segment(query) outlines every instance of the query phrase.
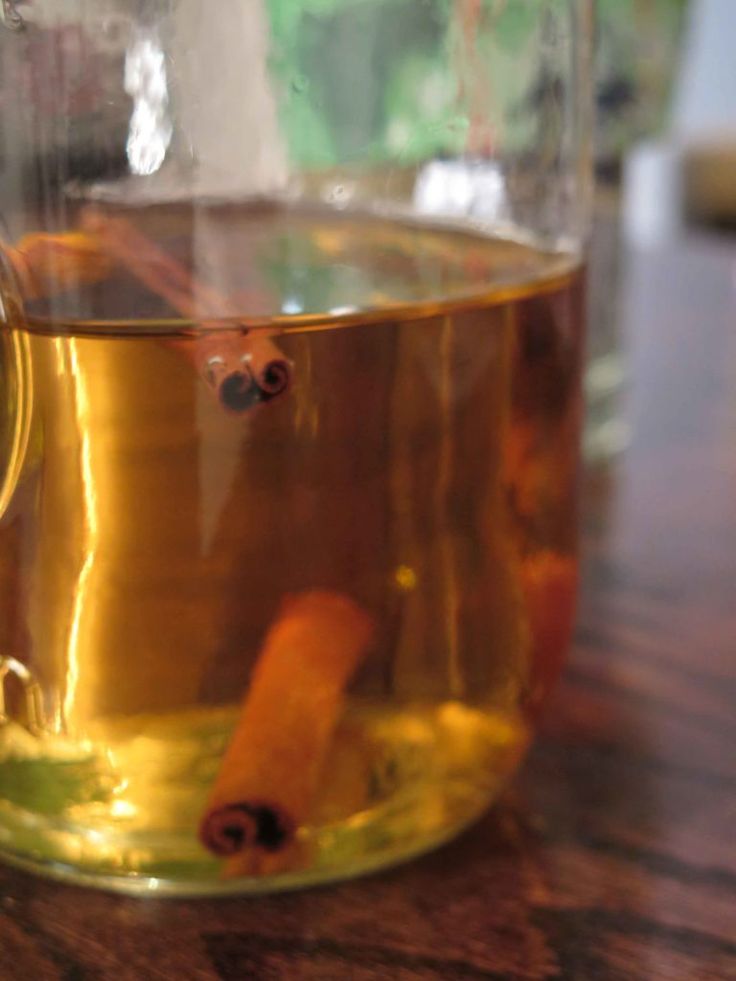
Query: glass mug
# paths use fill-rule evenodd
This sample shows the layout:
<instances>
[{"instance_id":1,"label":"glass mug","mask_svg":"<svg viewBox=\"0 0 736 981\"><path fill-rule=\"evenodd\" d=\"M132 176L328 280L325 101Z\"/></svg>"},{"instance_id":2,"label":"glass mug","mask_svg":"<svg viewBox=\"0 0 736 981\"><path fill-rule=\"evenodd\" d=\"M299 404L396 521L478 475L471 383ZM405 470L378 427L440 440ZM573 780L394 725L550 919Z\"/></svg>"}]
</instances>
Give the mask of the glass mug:
<instances>
[{"instance_id":1,"label":"glass mug","mask_svg":"<svg viewBox=\"0 0 736 981\"><path fill-rule=\"evenodd\" d=\"M576 477L581 407L582 270L589 206L590 5L582 0L331 0L239 0L235 3L38 0L4 6L1 33L4 101L0 373L0 850L6 860L56 876L126 891L189 894L266 891L354 875L419 853L454 835L484 811L519 764L569 643L576 587Z\"/></svg>"}]
</instances>

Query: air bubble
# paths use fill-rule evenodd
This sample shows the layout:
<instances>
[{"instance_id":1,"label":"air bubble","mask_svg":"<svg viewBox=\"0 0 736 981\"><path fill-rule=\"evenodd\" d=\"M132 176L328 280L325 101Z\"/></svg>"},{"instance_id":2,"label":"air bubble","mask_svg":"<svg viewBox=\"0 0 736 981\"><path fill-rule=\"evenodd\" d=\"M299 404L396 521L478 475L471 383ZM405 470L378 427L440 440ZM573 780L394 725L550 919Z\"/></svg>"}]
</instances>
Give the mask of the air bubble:
<instances>
[{"instance_id":1,"label":"air bubble","mask_svg":"<svg viewBox=\"0 0 736 981\"><path fill-rule=\"evenodd\" d=\"M356 189L354 182L349 182L346 184L328 184L324 186L321 192L322 201L339 209L347 206L355 195Z\"/></svg>"},{"instance_id":2,"label":"air bubble","mask_svg":"<svg viewBox=\"0 0 736 981\"><path fill-rule=\"evenodd\" d=\"M347 200L348 194L347 189L342 185L337 185L330 189L328 196L328 200L330 203L339 204L344 202Z\"/></svg>"},{"instance_id":3,"label":"air bubble","mask_svg":"<svg viewBox=\"0 0 736 981\"><path fill-rule=\"evenodd\" d=\"M295 75L291 82L292 91L296 94L303 94L309 89L310 83L306 75Z\"/></svg>"},{"instance_id":4,"label":"air bubble","mask_svg":"<svg viewBox=\"0 0 736 981\"><path fill-rule=\"evenodd\" d=\"M464 116L460 116L449 122L447 125L448 130L454 133L464 133L469 129L470 123L469 119Z\"/></svg>"},{"instance_id":5,"label":"air bubble","mask_svg":"<svg viewBox=\"0 0 736 981\"><path fill-rule=\"evenodd\" d=\"M399 565L394 572L394 581L399 590L406 593L413 592L417 585L417 576L415 571L409 565Z\"/></svg>"}]
</instances>

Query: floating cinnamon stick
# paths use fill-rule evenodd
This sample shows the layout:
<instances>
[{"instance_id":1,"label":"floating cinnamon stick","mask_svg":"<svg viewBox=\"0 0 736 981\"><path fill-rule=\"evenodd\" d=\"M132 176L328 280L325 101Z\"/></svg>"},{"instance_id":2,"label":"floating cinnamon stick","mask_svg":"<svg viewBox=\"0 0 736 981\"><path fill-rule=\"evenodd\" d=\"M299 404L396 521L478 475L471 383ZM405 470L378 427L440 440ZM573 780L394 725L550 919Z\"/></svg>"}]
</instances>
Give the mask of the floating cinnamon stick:
<instances>
[{"instance_id":1,"label":"floating cinnamon stick","mask_svg":"<svg viewBox=\"0 0 736 981\"><path fill-rule=\"evenodd\" d=\"M172 308L186 318L203 325L203 330L171 343L189 359L226 408L238 413L260 402L270 401L288 388L291 378L291 364L270 338L257 330L217 329L218 323L237 320L238 313L231 300L194 278L185 268L125 219L106 216L96 209L87 208L82 217L82 228L99 242L108 254L151 290L167 301Z\"/></svg>"},{"instance_id":2,"label":"floating cinnamon stick","mask_svg":"<svg viewBox=\"0 0 736 981\"><path fill-rule=\"evenodd\" d=\"M288 388L291 378L291 364L268 337L260 336L255 329L247 333L235 330L207 330L170 343L190 360L211 388L216 391L223 406L235 412L240 412L256 404L269 401L282 393Z\"/></svg>"},{"instance_id":3,"label":"floating cinnamon stick","mask_svg":"<svg viewBox=\"0 0 736 981\"><path fill-rule=\"evenodd\" d=\"M101 249L95 237L83 232L68 232L59 234L31 233L24 236L13 246L3 244L3 249L17 277L25 298L31 300L37 299L56 293L101 281L109 275L113 262Z\"/></svg>"},{"instance_id":4,"label":"floating cinnamon stick","mask_svg":"<svg viewBox=\"0 0 736 981\"><path fill-rule=\"evenodd\" d=\"M342 709L345 686L364 655L374 632L371 619L354 601L336 592L312 591L288 599L268 633L252 677L232 739L222 761L199 831L200 840L214 854L225 857L249 853L272 855L293 849L296 831L310 813L334 729ZM247 859L242 868L252 868Z\"/></svg>"},{"instance_id":5,"label":"floating cinnamon stick","mask_svg":"<svg viewBox=\"0 0 736 981\"><path fill-rule=\"evenodd\" d=\"M107 216L95 208L88 208L82 213L79 231L56 234L32 233L25 236L14 246L2 245L26 298L30 300L101 281L109 275L115 263L121 265L144 285L163 299L180 315L203 326L188 337L168 342L186 356L226 409L241 412L259 403L270 401L289 388L292 365L271 339L260 330L237 329L238 312L233 302L194 278L186 269L124 218Z\"/></svg>"}]
</instances>

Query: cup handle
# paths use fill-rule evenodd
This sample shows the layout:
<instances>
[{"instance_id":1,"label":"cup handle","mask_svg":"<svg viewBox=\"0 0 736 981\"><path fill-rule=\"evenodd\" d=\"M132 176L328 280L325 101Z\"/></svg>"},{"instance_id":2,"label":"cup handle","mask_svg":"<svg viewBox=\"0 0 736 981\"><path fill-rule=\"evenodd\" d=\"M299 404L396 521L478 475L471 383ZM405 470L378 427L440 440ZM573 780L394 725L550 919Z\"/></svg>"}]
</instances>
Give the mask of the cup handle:
<instances>
[{"instance_id":1,"label":"cup handle","mask_svg":"<svg viewBox=\"0 0 736 981\"><path fill-rule=\"evenodd\" d=\"M13 285L6 262L0 261L0 343L7 351L6 363L7 375L5 379L6 397L14 410L7 459L0 470L0 520L5 513L11 501L21 474L28 447L31 424L31 411L33 400L30 345L27 333L7 329L7 305L3 298L11 297Z\"/></svg>"}]
</instances>

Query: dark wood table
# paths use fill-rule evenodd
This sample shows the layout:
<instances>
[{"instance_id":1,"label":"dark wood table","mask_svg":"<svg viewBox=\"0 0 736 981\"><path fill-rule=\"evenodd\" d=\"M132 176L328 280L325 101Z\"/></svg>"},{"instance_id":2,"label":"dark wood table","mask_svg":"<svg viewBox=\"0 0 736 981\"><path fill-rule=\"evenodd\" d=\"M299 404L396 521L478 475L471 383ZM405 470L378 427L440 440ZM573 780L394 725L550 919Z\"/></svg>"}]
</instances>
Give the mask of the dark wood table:
<instances>
[{"instance_id":1,"label":"dark wood table","mask_svg":"<svg viewBox=\"0 0 736 981\"><path fill-rule=\"evenodd\" d=\"M627 409L636 431L631 449L612 469L588 475L585 520L586 571L577 640L567 673L525 770L500 805L460 840L419 861L354 883L278 897L220 901L137 901L40 881L15 871L0 869L0 980L69 981L300 979L579 979L583 981L736 979L736 242L695 237L656 254L630 255L624 293L633 379Z\"/></svg>"}]
</instances>

